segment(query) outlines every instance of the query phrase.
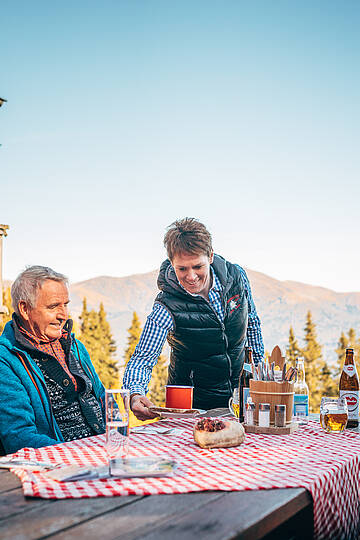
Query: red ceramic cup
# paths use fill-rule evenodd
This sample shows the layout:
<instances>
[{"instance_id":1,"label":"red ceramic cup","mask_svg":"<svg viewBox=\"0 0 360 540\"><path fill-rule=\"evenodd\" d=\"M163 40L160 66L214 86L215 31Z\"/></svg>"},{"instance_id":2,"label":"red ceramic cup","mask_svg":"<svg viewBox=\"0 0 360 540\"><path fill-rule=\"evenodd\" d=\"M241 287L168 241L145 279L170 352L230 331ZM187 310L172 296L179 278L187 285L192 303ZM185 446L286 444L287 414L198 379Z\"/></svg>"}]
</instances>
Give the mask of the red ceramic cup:
<instances>
[{"instance_id":1,"label":"red ceramic cup","mask_svg":"<svg viewBox=\"0 0 360 540\"><path fill-rule=\"evenodd\" d=\"M188 409L192 409L193 395L193 386L184 386L166 385L166 407L171 408Z\"/></svg>"}]
</instances>

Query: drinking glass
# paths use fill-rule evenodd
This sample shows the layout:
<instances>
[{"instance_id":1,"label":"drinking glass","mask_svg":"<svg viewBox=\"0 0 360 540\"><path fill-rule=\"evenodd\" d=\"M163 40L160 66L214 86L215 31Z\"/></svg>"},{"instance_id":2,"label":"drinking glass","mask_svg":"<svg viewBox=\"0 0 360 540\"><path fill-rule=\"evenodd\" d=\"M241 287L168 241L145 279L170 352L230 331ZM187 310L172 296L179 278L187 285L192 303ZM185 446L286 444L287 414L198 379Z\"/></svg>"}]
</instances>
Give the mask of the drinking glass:
<instances>
[{"instance_id":1,"label":"drinking glass","mask_svg":"<svg viewBox=\"0 0 360 540\"><path fill-rule=\"evenodd\" d=\"M130 395L129 390L121 389L111 389L105 391L106 399L106 450L109 462L109 470L110 476L116 467L116 460L122 459L127 457L129 445L129 409Z\"/></svg>"},{"instance_id":2,"label":"drinking glass","mask_svg":"<svg viewBox=\"0 0 360 540\"><path fill-rule=\"evenodd\" d=\"M233 392L233 393L232 397L230 397L228 405L230 412L237 418L239 418L240 405L239 394L239 389L235 388Z\"/></svg>"},{"instance_id":3,"label":"drinking glass","mask_svg":"<svg viewBox=\"0 0 360 540\"><path fill-rule=\"evenodd\" d=\"M323 396L321 400L320 413L320 422L322 427L326 432L334 434L343 432L346 427L348 419L348 408L346 399L343 397L335 398Z\"/></svg>"}]
</instances>

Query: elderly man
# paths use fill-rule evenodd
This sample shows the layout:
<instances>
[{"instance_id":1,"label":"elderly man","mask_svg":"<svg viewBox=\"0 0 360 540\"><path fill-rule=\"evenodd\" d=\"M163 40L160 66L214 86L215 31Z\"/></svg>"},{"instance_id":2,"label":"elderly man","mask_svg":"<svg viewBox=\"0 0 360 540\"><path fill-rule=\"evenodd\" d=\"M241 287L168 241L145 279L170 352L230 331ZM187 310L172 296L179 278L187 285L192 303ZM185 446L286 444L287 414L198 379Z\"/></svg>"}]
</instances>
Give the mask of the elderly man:
<instances>
[{"instance_id":1,"label":"elderly man","mask_svg":"<svg viewBox=\"0 0 360 540\"><path fill-rule=\"evenodd\" d=\"M130 390L132 411L140 420L154 417L149 408L153 403L145 396L151 375L166 338L171 348L168 383L175 385L194 385L194 407L206 409L226 406L233 390L237 385L244 361L244 348L246 341L253 349L255 363L263 360L264 351L260 323L252 297L250 285L244 269L227 261L213 252L211 236L203 224L192 218L187 218L174 222L169 228L163 240L169 257L161 266L158 281L160 292L156 299L151 313L148 318L134 354L128 363L124 378L124 386Z\"/></svg>"},{"instance_id":2,"label":"elderly man","mask_svg":"<svg viewBox=\"0 0 360 540\"><path fill-rule=\"evenodd\" d=\"M104 432L104 388L95 371L85 347L71 334L72 322L68 317L69 292L67 278L49 268L40 266L31 266L21 273L12 285L11 291L14 314L12 320L7 323L0 338L0 439L5 453L11 453L23 447L40 447L86 437Z\"/></svg>"}]
</instances>

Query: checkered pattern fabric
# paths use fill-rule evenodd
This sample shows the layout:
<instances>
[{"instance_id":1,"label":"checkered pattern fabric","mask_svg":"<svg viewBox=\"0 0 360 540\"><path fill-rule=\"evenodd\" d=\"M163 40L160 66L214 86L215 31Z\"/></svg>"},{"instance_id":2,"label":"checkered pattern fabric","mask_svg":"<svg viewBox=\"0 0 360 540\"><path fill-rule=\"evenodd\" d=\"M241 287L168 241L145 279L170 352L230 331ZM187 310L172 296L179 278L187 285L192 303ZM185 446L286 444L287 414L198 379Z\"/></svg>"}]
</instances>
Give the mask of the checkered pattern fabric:
<instances>
[{"instance_id":1,"label":"checkered pattern fabric","mask_svg":"<svg viewBox=\"0 0 360 540\"><path fill-rule=\"evenodd\" d=\"M163 426L175 426L185 429L180 436L132 434L130 441L130 456L165 456L177 460L180 465L172 478L110 479L62 483L49 480L44 473L17 470L16 474L22 479L24 495L46 498L72 498L127 495L140 495L180 493L214 490L232 491L279 488L304 487L312 494L314 505L315 538L322 539L342 538L347 539L358 538L360 455L360 435L347 431L340 435L333 435L323 432L318 423L312 421L293 434L284 436L247 434L245 441L240 447L208 450L199 448L194 442L192 432L194 419L161 422ZM22 449L15 456L19 457L66 464L99 465L106 463L105 437L102 435L39 449Z\"/></svg>"}]
</instances>

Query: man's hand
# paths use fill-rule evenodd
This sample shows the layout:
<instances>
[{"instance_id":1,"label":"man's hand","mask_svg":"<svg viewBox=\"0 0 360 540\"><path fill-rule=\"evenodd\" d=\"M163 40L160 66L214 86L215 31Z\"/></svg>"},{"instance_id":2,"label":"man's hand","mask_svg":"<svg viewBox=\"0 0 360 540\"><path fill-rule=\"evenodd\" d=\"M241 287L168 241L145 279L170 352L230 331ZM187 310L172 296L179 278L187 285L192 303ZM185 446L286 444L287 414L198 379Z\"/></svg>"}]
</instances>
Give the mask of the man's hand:
<instances>
[{"instance_id":1,"label":"man's hand","mask_svg":"<svg viewBox=\"0 0 360 540\"><path fill-rule=\"evenodd\" d=\"M155 418L159 415L150 412L148 408L155 405L145 396L137 394L131 395L130 407L137 419L142 421Z\"/></svg>"}]
</instances>

